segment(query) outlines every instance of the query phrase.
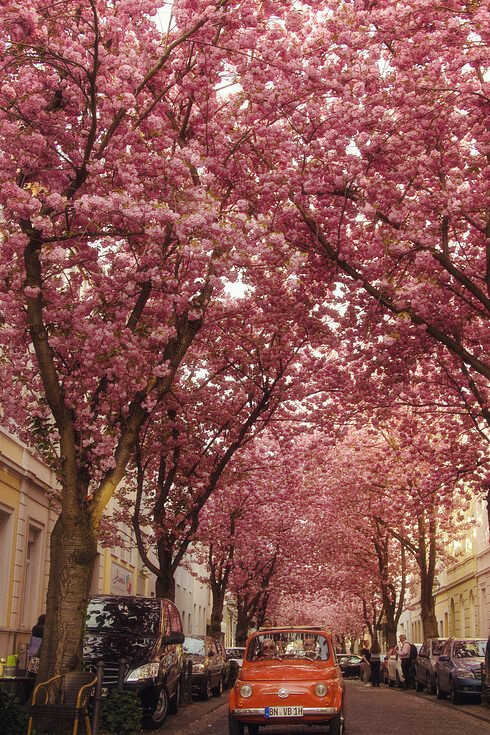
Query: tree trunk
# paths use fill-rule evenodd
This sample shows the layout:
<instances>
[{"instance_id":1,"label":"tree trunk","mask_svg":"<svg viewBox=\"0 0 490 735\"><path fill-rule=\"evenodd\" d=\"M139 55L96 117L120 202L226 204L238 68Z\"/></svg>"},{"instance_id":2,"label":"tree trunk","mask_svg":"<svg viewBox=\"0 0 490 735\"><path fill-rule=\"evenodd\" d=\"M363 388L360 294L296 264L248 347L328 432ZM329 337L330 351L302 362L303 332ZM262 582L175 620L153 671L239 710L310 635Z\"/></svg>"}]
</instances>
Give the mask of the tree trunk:
<instances>
[{"instance_id":1,"label":"tree trunk","mask_svg":"<svg viewBox=\"0 0 490 735\"><path fill-rule=\"evenodd\" d=\"M172 550L165 545L165 539L163 538L157 542L157 550L159 565L159 573L156 580L156 597L163 597L175 602L175 582L173 566L173 555Z\"/></svg>"},{"instance_id":2,"label":"tree trunk","mask_svg":"<svg viewBox=\"0 0 490 735\"><path fill-rule=\"evenodd\" d=\"M421 610L421 616L424 640L430 637L438 637L438 630L437 621L435 613L435 600L433 594L433 588L435 575L437 551L436 548L436 526L434 509L429 510L429 519L427 525L423 517L419 517L419 553L417 557L419 565L421 589L421 596L420 600ZM426 534L426 527L428 524L428 531Z\"/></svg>"},{"instance_id":3,"label":"tree trunk","mask_svg":"<svg viewBox=\"0 0 490 735\"><path fill-rule=\"evenodd\" d=\"M217 594L213 590L213 596L211 616L211 621L209 626L208 633L211 637L218 639L222 639L222 632L221 625L223 618L224 596L224 592Z\"/></svg>"},{"instance_id":4,"label":"tree trunk","mask_svg":"<svg viewBox=\"0 0 490 735\"><path fill-rule=\"evenodd\" d=\"M245 646L248 635L248 617L246 608L244 605L238 604L237 615L236 638L236 645L242 647L240 646Z\"/></svg>"},{"instance_id":5,"label":"tree trunk","mask_svg":"<svg viewBox=\"0 0 490 735\"><path fill-rule=\"evenodd\" d=\"M432 591L433 585L433 578L429 575L424 574L421 569L421 596L420 600L421 608L421 617L423 629L423 635L424 639L434 637L438 638L438 630L437 621L435 613L435 602Z\"/></svg>"},{"instance_id":6,"label":"tree trunk","mask_svg":"<svg viewBox=\"0 0 490 735\"><path fill-rule=\"evenodd\" d=\"M396 636L397 630L397 623L392 616L387 615L386 632L386 644L388 650L396 646L397 644L397 640Z\"/></svg>"},{"instance_id":7,"label":"tree trunk","mask_svg":"<svg viewBox=\"0 0 490 735\"><path fill-rule=\"evenodd\" d=\"M75 517L68 517L68 513L62 513L57 520L50 539L50 569L46 608L46 618L38 677L39 682L57 674L82 668L82 647L86 612L97 549L97 535L89 512L85 506L80 508Z\"/></svg>"}]
</instances>

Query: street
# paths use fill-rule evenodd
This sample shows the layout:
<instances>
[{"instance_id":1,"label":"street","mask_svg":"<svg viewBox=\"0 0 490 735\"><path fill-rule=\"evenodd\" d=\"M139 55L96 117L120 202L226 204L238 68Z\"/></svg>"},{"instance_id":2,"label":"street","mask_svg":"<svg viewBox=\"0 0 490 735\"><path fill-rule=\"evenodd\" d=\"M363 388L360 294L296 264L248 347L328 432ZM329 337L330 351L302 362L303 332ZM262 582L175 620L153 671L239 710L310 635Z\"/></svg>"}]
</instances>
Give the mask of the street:
<instances>
[{"instance_id":1,"label":"street","mask_svg":"<svg viewBox=\"0 0 490 735\"><path fill-rule=\"evenodd\" d=\"M379 689L365 688L360 681L347 681L347 722L346 735L416 735L424 733L435 735L486 735L490 732L490 710L483 710L478 702L470 702L462 706L453 706L450 702L438 700L433 696L383 687ZM223 697L205 702L196 701L190 706L181 709L176 716L170 717L158 733L162 735L228 735L227 717L228 713L227 693ZM296 727L269 727L261 730L261 735L311 735L329 732L326 728L304 728Z\"/></svg>"}]
</instances>

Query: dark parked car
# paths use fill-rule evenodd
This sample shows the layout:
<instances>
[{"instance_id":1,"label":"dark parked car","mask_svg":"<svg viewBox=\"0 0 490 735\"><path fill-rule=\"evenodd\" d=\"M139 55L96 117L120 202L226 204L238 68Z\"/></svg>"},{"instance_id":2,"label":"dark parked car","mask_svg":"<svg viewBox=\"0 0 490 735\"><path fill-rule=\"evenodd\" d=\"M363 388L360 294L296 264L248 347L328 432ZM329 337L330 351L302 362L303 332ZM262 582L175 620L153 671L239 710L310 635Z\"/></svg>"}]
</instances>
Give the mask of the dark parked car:
<instances>
[{"instance_id":1,"label":"dark parked car","mask_svg":"<svg viewBox=\"0 0 490 735\"><path fill-rule=\"evenodd\" d=\"M212 638L208 636L185 636L184 649L186 656L192 660L192 674L191 683L192 693L200 695L204 699L209 699L212 693L216 698L220 696L223 690L224 684L223 678L224 674L224 661L216 646L216 641Z\"/></svg>"},{"instance_id":2,"label":"dark parked car","mask_svg":"<svg viewBox=\"0 0 490 735\"><path fill-rule=\"evenodd\" d=\"M238 676L243 662L243 658L245 647L235 647L233 648L226 648L226 656L230 664L230 685L233 685L236 680Z\"/></svg>"},{"instance_id":3,"label":"dark parked car","mask_svg":"<svg viewBox=\"0 0 490 735\"><path fill-rule=\"evenodd\" d=\"M337 654L337 661L340 667L342 673L345 678L360 678L361 674L360 664L362 659L358 654Z\"/></svg>"},{"instance_id":4,"label":"dark parked car","mask_svg":"<svg viewBox=\"0 0 490 735\"><path fill-rule=\"evenodd\" d=\"M223 685L225 689L228 689L230 685L231 673L231 663L227 657L226 650L224 644L222 640L215 639L215 644L218 651L222 659L223 663Z\"/></svg>"},{"instance_id":5,"label":"dark parked car","mask_svg":"<svg viewBox=\"0 0 490 735\"><path fill-rule=\"evenodd\" d=\"M416 690L420 692L426 690L434 695L436 691L436 685L435 664L438 658L443 652L447 639L441 638L430 638L425 640L418 654L415 664L415 682Z\"/></svg>"},{"instance_id":6,"label":"dark parked car","mask_svg":"<svg viewBox=\"0 0 490 735\"><path fill-rule=\"evenodd\" d=\"M96 596L90 600L87 611L83 656L86 667L95 670L99 660L104 661L103 694L110 688L117 686L120 666L123 665L124 687L138 691L143 707L144 726L151 729L159 728L164 722L169 712L177 712L179 703L183 656L182 647L184 640L179 612L173 602L162 598L150 598L127 596Z\"/></svg>"},{"instance_id":7,"label":"dark parked car","mask_svg":"<svg viewBox=\"0 0 490 735\"><path fill-rule=\"evenodd\" d=\"M243 656L245 651L245 647L235 647L231 648L226 648L226 655L229 661L235 661L238 665L240 669L243 662Z\"/></svg>"},{"instance_id":8,"label":"dark parked car","mask_svg":"<svg viewBox=\"0 0 490 735\"><path fill-rule=\"evenodd\" d=\"M446 642L443 654L439 656L435 666L437 698L443 699L449 694L454 705L460 703L465 696L481 696L482 687L481 672L481 665L484 660L486 639L457 639L451 638Z\"/></svg>"}]
</instances>

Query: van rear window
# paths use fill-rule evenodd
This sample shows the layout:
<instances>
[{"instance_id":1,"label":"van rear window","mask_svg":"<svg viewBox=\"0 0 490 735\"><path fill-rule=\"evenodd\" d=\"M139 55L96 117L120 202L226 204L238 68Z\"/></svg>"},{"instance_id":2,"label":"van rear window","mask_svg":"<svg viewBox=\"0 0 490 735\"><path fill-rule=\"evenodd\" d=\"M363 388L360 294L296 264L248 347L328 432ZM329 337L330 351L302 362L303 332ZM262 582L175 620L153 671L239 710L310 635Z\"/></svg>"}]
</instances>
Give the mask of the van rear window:
<instances>
[{"instance_id":1,"label":"van rear window","mask_svg":"<svg viewBox=\"0 0 490 735\"><path fill-rule=\"evenodd\" d=\"M86 629L92 632L97 631L110 632L116 634L124 634L144 636L158 636L160 628L160 604L149 605L147 601L141 601L136 597L127 602L119 600L91 600L88 605L86 621Z\"/></svg>"}]
</instances>

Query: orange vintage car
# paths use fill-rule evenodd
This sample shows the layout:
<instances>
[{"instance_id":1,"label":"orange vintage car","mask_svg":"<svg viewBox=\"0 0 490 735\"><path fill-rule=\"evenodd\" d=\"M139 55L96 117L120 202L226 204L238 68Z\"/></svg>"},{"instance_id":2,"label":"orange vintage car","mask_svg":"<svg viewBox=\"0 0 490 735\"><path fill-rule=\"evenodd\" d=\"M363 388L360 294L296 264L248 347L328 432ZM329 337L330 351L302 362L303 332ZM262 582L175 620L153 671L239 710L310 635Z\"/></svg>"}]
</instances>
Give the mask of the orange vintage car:
<instances>
[{"instance_id":1,"label":"orange vintage car","mask_svg":"<svg viewBox=\"0 0 490 735\"><path fill-rule=\"evenodd\" d=\"M285 627L256 631L248 639L240 673L230 693L229 706L229 735L244 735L247 726L249 735L258 735L259 729L268 725L311 724L329 724L330 735L343 735L345 724L345 694L344 683L335 655L331 635L321 628L303 627L299 628Z\"/></svg>"}]
</instances>

